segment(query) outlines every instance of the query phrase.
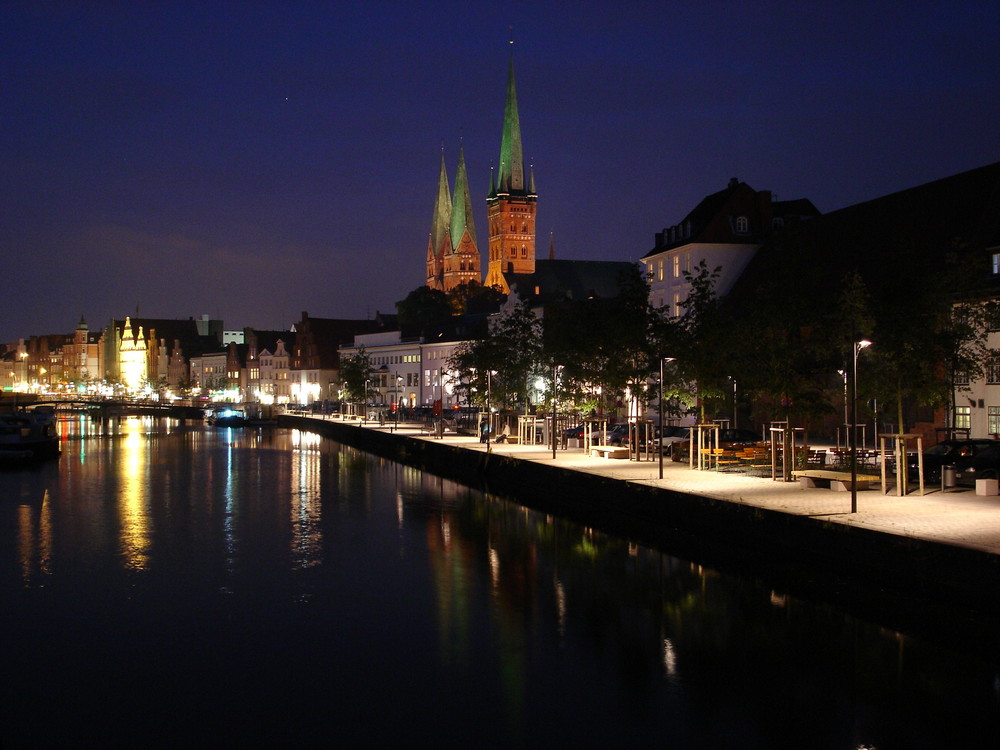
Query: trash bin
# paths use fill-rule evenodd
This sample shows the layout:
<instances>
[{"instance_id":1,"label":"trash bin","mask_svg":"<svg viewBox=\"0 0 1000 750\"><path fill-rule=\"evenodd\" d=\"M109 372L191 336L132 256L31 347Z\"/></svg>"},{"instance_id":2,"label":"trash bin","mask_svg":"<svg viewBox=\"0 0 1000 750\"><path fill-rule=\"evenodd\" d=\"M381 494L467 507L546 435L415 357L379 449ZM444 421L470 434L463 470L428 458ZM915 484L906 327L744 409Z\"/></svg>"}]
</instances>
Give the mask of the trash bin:
<instances>
[{"instance_id":1,"label":"trash bin","mask_svg":"<svg viewBox=\"0 0 1000 750\"><path fill-rule=\"evenodd\" d=\"M956 486L955 468L954 465L947 465L942 467L942 490Z\"/></svg>"}]
</instances>

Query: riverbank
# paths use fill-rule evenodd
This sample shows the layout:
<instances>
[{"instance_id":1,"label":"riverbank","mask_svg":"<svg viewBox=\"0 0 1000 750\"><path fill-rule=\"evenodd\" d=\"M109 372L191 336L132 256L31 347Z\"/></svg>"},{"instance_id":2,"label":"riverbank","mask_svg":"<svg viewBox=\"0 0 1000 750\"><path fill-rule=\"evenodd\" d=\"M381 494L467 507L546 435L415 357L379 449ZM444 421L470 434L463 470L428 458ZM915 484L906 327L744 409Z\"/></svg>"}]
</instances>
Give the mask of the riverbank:
<instances>
[{"instance_id":1,"label":"riverbank","mask_svg":"<svg viewBox=\"0 0 1000 750\"><path fill-rule=\"evenodd\" d=\"M592 458L579 451L558 451L555 460L544 446L493 445L490 453L476 438L452 435L441 438L423 434L416 427L364 426L356 422L283 415L280 424L317 433L358 448L517 501L532 508L560 516L733 573L768 577L797 595L831 599L858 612L880 611L885 618L920 619L923 630L971 629L973 635L989 635L1000 621L1000 600L994 595L1000 585L1000 498L984 498L967 491L933 491L926 495L884 496L878 488L858 493L859 513L850 513L850 494L734 474L691 470L683 465L666 463L663 480L658 478L658 463Z\"/></svg>"}]
</instances>

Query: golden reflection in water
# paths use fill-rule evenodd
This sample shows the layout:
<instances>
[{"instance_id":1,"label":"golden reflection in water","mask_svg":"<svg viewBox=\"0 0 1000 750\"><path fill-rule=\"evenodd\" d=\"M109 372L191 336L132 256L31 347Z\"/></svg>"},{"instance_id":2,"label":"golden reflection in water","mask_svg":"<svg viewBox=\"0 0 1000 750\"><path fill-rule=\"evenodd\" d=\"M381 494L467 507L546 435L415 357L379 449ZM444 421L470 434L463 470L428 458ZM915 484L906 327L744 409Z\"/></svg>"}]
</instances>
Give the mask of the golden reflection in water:
<instances>
[{"instance_id":1,"label":"golden reflection in water","mask_svg":"<svg viewBox=\"0 0 1000 750\"><path fill-rule=\"evenodd\" d=\"M131 417L122 423L121 455L118 459L118 467L121 484L118 504L120 519L120 548L125 567L134 570L144 570L149 563L150 534L147 489L149 485L148 471L148 442L143 439L144 427L142 419Z\"/></svg>"},{"instance_id":2,"label":"golden reflection in water","mask_svg":"<svg viewBox=\"0 0 1000 750\"><path fill-rule=\"evenodd\" d=\"M319 564L322 550L321 505L320 507L322 455L320 448L323 440L319 434L296 431L292 433L293 447L291 467L291 501L290 505L291 537L291 559L293 569L303 569Z\"/></svg>"},{"instance_id":3,"label":"golden reflection in water","mask_svg":"<svg viewBox=\"0 0 1000 750\"><path fill-rule=\"evenodd\" d=\"M26 588L36 585L42 585L42 579L51 573L52 536L51 513L51 503L48 490L45 490L40 510L36 511L32 504L25 504L18 507L18 557L21 568L22 582Z\"/></svg>"}]
</instances>

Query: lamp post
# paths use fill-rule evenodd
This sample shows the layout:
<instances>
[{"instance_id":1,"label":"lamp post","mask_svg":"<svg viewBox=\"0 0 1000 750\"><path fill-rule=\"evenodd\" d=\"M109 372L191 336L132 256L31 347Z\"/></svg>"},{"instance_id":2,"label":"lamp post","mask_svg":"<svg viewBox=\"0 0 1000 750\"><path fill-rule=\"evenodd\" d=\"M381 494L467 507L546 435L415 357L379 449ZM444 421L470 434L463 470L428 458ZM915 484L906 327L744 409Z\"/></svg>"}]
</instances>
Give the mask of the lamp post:
<instances>
[{"instance_id":1,"label":"lamp post","mask_svg":"<svg viewBox=\"0 0 1000 750\"><path fill-rule=\"evenodd\" d=\"M487 453L491 453L491 430L492 426L491 409L491 384L492 370L487 370L486 418L487 418L486 433L486 449Z\"/></svg>"},{"instance_id":2,"label":"lamp post","mask_svg":"<svg viewBox=\"0 0 1000 750\"><path fill-rule=\"evenodd\" d=\"M552 436L552 459L556 460L557 440L557 416L556 395L558 371L558 366L553 362L552 390L551 397Z\"/></svg>"},{"instance_id":3,"label":"lamp post","mask_svg":"<svg viewBox=\"0 0 1000 750\"><path fill-rule=\"evenodd\" d=\"M865 339L853 343L853 365L851 383L851 423L849 427L850 433L851 469L851 513L857 513L857 435L856 431L857 411L857 362L860 351L870 346L872 342Z\"/></svg>"},{"instance_id":4,"label":"lamp post","mask_svg":"<svg viewBox=\"0 0 1000 750\"><path fill-rule=\"evenodd\" d=\"M370 380L366 378L365 382L364 401L362 408L362 413L361 417L362 421L362 425L364 425L366 421L367 411L368 395L368 391Z\"/></svg>"},{"instance_id":5,"label":"lamp post","mask_svg":"<svg viewBox=\"0 0 1000 750\"><path fill-rule=\"evenodd\" d=\"M733 385L733 422L732 426L734 430L737 428L737 406L738 402L737 383L735 376L729 376L732 381Z\"/></svg>"},{"instance_id":6,"label":"lamp post","mask_svg":"<svg viewBox=\"0 0 1000 750\"><path fill-rule=\"evenodd\" d=\"M675 360L675 358L669 357L661 357L659 364L659 386L660 384L658 409L659 411L659 439L658 443L659 463L659 479L663 479L664 420L664 364Z\"/></svg>"},{"instance_id":7,"label":"lamp post","mask_svg":"<svg viewBox=\"0 0 1000 750\"><path fill-rule=\"evenodd\" d=\"M395 405L395 431L398 431L399 425L399 411L401 403L401 397L400 399L402 378L396 373L393 374L396 382Z\"/></svg>"}]
</instances>

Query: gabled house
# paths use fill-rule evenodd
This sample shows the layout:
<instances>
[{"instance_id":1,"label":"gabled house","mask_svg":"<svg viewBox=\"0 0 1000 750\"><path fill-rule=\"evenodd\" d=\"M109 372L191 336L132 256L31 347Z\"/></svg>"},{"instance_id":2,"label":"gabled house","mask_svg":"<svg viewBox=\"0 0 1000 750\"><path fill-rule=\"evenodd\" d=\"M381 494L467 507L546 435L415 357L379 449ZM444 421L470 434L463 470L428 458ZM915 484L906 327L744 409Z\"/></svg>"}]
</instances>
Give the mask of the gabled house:
<instances>
[{"instance_id":1,"label":"gabled house","mask_svg":"<svg viewBox=\"0 0 1000 750\"><path fill-rule=\"evenodd\" d=\"M719 266L720 272L715 289L717 296L723 296L730 290L760 246L777 231L819 216L819 212L809 200L774 201L770 191L756 191L745 183L733 178L725 189L706 197L678 223L655 234L655 246L642 259L650 285L650 304L658 308L667 308L670 315L680 315L691 287L684 275L693 272L703 260L710 272Z\"/></svg>"},{"instance_id":2,"label":"gabled house","mask_svg":"<svg viewBox=\"0 0 1000 750\"><path fill-rule=\"evenodd\" d=\"M339 385L339 347L353 343L355 336L384 330L380 320L333 319L313 318L303 311L301 320L292 327L295 337L291 355L291 371L290 394L293 403L311 404L320 401L336 399Z\"/></svg>"}]
</instances>

